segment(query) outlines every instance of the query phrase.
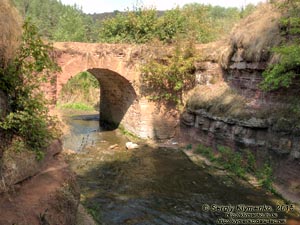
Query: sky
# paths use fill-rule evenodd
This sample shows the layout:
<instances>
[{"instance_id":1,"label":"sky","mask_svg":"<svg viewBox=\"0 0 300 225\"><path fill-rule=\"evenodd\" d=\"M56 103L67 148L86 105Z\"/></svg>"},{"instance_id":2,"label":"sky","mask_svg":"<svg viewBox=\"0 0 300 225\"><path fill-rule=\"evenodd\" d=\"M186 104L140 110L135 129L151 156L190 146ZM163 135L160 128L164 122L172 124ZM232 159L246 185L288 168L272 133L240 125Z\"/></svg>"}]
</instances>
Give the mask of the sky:
<instances>
[{"instance_id":1,"label":"sky","mask_svg":"<svg viewBox=\"0 0 300 225\"><path fill-rule=\"evenodd\" d=\"M75 4L81 7L85 13L94 13L111 12L115 10L123 11L128 8L132 9L131 8L138 3L141 3L146 6L153 6L159 10L164 10L173 8L177 6L183 6L184 4L196 2L197 3L217 5L228 7L241 7L247 4L251 3L256 4L264 0L61 0L63 4L75 5Z\"/></svg>"}]
</instances>

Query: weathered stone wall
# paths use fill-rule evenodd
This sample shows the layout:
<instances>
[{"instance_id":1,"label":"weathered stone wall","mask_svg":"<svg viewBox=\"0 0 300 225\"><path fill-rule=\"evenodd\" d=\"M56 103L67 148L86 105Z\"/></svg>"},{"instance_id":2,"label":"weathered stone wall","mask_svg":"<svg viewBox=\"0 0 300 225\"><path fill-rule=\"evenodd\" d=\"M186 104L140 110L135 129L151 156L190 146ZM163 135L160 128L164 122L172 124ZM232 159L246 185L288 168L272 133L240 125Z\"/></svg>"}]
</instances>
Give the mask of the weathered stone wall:
<instances>
[{"instance_id":1,"label":"weathered stone wall","mask_svg":"<svg viewBox=\"0 0 300 225\"><path fill-rule=\"evenodd\" d=\"M245 97L250 98L254 101L256 101L257 105L266 105L270 104L275 105L282 104L286 103L288 98L298 95L300 91L298 87L291 86L288 90L283 88L275 91L267 92L263 91L260 87L261 82L262 84L263 78L262 73L267 67L267 61L260 62L256 62L246 61L242 56L240 51L236 51L229 62L229 68L223 71L223 76L225 81L236 91Z\"/></svg>"},{"instance_id":2,"label":"weathered stone wall","mask_svg":"<svg viewBox=\"0 0 300 225\"><path fill-rule=\"evenodd\" d=\"M198 142L216 149L218 145L224 146L228 146L237 151L251 150L254 154L259 164L262 165L270 160L273 167L277 188L288 198L292 200L300 199L300 179L299 175L300 167L300 138L299 131L293 131L286 129L278 128L271 121L253 118L246 120L240 120L232 118L217 117L203 110L191 111L188 110L182 114L181 121L181 130L180 134L187 140L194 142Z\"/></svg>"},{"instance_id":3,"label":"weathered stone wall","mask_svg":"<svg viewBox=\"0 0 300 225\"><path fill-rule=\"evenodd\" d=\"M258 62L245 60L241 51L236 49L230 59L226 69L220 69L222 66L212 66L216 62L211 62L207 69L204 68L201 85L212 85L204 80L210 79L209 74L219 74L223 79L219 80L220 83L224 82L236 93L245 99L248 104L247 107L253 112L251 117L240 118L236 116L225 114L225 110L223 117L221 112L215 115L209 111L209 108L201 108L194 110L187 108L181 116L181 121L180 136L185 139L193 143L201 143L216 150L218 145L228 146L236 151L241 151L250 150L254 153L259 164L262 165L270 160L274 170L275 188L287 198L293 201L300 199L300 129L287 118L275 114L278 107L288 106L289 103L285 100L292 96L296 96L298 90L296 89L267 92L262 91L259 86L263 79L262 72L266 69L267 61ZM268 107L270 110L268 115L262 118L260 112Z\"/></svg>"}]
</instances>

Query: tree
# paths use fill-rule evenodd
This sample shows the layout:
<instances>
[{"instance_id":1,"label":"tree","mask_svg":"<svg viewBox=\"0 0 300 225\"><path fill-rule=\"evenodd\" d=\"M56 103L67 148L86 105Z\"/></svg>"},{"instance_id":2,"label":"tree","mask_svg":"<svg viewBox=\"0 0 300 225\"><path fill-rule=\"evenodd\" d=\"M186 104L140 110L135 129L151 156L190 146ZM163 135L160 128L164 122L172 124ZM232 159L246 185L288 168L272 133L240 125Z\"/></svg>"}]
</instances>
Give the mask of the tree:
<instances>
[{"instance_id":1,"label":"tree","mask_svg":"<svg viewBox=\"0 0 300 225\"><path fill-rule=\"evenodd\" d=\"M84 17L82 17L82 13L74 6L75 7L67 6L62 15L60 15L56 28L53 33L53 39L59 41L73 41L82 42L87 41L86 31L87 31L85 24Z\"/></svg>"},{"instance_id":2,"label":"tree","mask_svg":"<svg viewBox=\"0 0 300 225\"><path fill-rule=\"evenodd\" d=\"M16 6L22 14L24 18L30 18L33 24L35 24L43 38L56 41L96 41L95 34L97 31L91 17L84 14L81 9L76 6L67 6L63 5L60 1L54 0L13 0Z\"/></svg>"},{"instance_id":3,"label":"tree","mask_svg":"<svg viewBox=\"0 0 300 225\"><path fill-rule=\"evenodd\" d=\"M147 9L139 7L130 12L128 9L126 13L118 13L115 17L107 19L103 22L100 31L99 35L100 41L105 42L116 42L139 43L145 43L151 40L155 37L157 20L157 14L156 10L152 9Z\"/></svg>"},{"instance_id":4,"label":"tree","mask_svg":"<svg viewBox=\"0 0 300 225\"><path fill-rule=\"evenodd\" d=\"M186 33L187 29L187 20L182 13L182 12L178 7L175 9L169 10L165 12L163 16L158 19L157 26L157 31L158 39L165 42L170 43L179 35L183 35Z\"/></svg>"}]
</instances>

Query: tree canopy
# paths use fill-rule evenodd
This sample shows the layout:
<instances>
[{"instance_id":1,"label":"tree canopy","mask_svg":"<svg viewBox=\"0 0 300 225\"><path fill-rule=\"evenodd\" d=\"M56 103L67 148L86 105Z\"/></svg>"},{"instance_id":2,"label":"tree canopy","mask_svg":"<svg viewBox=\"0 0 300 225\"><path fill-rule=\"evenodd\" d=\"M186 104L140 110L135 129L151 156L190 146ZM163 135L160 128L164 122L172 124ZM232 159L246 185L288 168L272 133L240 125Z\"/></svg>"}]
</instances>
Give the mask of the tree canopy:
<instances>
[{"instance_id":1,"label":"tree canopy","mask_svg":"<svg viewBox=\"0 0 300 225\"><path fill-rule=\"evenodd\" d=\"M241 18L250 13L254 6L249 4L245 9L231 8L226 8L218 6L205 5L196 3L188 4L182 7L166 11L158 11L152 8L146 8L142 6L137 6L122 12L118 11L96 15L85 15L77 5L71 6L63 5L61 1L55 0L12 0L24 18L30 17L32 22L37 26L43 38L54 41L69 41L92 42L127 43L145 43L157 39L169 43L179 36L186 38L192 37L198 42L203 43L216 40L230 31L234 24Z\"/></svg>"}]
</instances>

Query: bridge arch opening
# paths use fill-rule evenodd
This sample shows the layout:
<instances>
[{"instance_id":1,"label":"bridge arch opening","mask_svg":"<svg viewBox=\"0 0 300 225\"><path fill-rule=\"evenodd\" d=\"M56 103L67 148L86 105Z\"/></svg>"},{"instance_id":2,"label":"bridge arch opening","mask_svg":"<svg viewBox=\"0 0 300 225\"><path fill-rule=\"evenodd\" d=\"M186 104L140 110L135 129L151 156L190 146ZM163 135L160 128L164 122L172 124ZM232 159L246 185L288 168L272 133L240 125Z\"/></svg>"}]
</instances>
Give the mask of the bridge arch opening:
<instances>
[{"instance_id":1,"label":"bridge arch opening","mask_svg":"<svg viewBox=\"0 0 300 225\"><path fill-rule=\"evenodd\" d=\"M92 69L88 69L87 71L97 78L100 84L100 126L107 129L117 129L131 105L134 103L137 98L137 95L131 83L125 78L118 73L108 69L94 68Z\"/></svg>"},{"instance_id":2,"label":"bridge arch opening","mask_svg":"<svg viewBox=\"0 0 300 225\"><path fill-rule=\"evenodd\" d=\"M128 80L118 73L114 71L108 69L96 68L91 68L86 71L95 77L99 81L98 88L94 84L93 79L89 79L93 81L87 84L93 85L92 89L98 95L98 101L100 97L100 104L96 107L99 107L100 121L100 126L104 129L109 130L113 130L119 127L127 112L132 105L137 99L137 95L132 85ZM62 88L62 90L68 85L68 81ZM75 81L73 79L72 83L76 82L76 78ZM74 78L74 77L70 78L69 81ZM89 94L94 95L95 93L91 93Z\"/></svg>"}]
</instances>

